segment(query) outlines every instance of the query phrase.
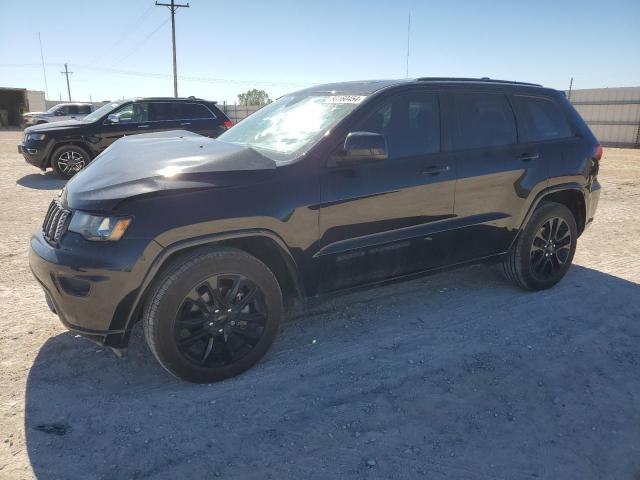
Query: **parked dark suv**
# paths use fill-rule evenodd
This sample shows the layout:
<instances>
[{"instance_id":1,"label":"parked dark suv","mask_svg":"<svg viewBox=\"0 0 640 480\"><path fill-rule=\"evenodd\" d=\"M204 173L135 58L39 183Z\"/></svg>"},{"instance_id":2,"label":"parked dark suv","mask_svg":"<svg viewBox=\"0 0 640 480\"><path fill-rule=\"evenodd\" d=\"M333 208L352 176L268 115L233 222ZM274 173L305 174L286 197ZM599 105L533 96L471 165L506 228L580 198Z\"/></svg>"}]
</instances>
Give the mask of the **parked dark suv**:
<instances>
[{"instance_id":1,"label":"parked dark suv","mask_svg":"<svg viewBox=\"0 0 640 480\"><path fill-rule=\"evenodd\" d=\"M215 138L232 125L228 117L216 107L215 103L190 97L191 98L148 98L118 101L109 103L81 119L36 125L25 129L23 139L17 148L27 162L44 170L51 166L57 174L69 178L86 166L93 159L119 138L133 134L181 129L190 131L206 136Z\"/></svg>"},{"instance_id":2,"label":"parked dark suv","mask_svg":"<svg viewBox=\"0 0 640 480\"><path fill-rule=\"evenodd\" d=\"M52 308L68 328L123 353L135 321L142 320L149 347L168 372L192 382L211 382L235 375L254 365L272 344L284 311L297 301L363 285L475 262L501 262L508 278L524 289L549 289L565 275L572 261L578 237L593 219L600 192L597 176L602 150L593 135L562 93L533 84L487 80L423 78L415 80L355 82L325 85L287 95L257 112L214 140L183 131L150 134L121 139L72 180L50 206L42 226L31 240L30 265Z\"/></svg>"}]
</instances>

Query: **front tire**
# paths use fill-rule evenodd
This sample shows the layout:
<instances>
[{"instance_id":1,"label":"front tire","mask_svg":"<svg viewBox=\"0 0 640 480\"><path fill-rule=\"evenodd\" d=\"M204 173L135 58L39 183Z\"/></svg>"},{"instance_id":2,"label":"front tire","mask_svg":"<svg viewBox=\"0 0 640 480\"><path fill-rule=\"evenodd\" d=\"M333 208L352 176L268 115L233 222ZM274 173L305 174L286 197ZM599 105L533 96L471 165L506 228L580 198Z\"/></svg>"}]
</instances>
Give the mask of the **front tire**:
<instances>
[{"instance_id":1,"label":"front tire","mask_svg":"<svg viewBox=\"0 0 640 480\"><path fill-rule=\"evenodd\" d=\"M265 264L245 252L230 248L221 247L197 252L176 261L159 277L152 288L143 313L144 334L151 351L162 366L176 377L195 383L210 383L238 375L251 367L261 359L274 341L283 312L283 303L280 287L273 273Z\"/></svg>"},{"instance_id":2,"label":"front tire","mask_svg":"<svg viewBox=\"0 0 640 480\"><path fill-rule=\"evenodd\" d=\"M560 281L569 269L575 252L577 241L577 228L575 219L571 211L564 205L552 202L546 202L537 208L518 238L513 249L505 258L503 262L503 270L507 279L523 289L534 290L548 289Z\"/></svg>"},{"instance_id":3,"label":"front tire","mask_svg":"<svg viewBox=\"0 0 640 480\"><path fill-rule=\"evenodd\" d=\"M57 174L65 178L70 178L84 168L90 161L90 157L87 151L81 147L74 145L64 145L59 147L52 153L51 160L52 167Z\"/></svg>"}]
</instances>

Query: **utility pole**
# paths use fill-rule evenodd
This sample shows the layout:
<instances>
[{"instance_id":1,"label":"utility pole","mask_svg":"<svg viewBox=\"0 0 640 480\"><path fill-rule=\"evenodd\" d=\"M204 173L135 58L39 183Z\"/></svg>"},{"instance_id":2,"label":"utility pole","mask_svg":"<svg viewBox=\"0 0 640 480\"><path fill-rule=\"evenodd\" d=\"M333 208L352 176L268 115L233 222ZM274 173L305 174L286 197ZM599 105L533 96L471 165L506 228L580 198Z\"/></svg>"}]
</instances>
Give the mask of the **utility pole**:
<instances>
[{"instance_id":1,"label":"utility pole","mask_svg":"<svg viewBox=\"0 0 640 480\"><path fill-rule=\"evenodd\" d=\"M43 54L42 44L41 39L40 32L38 32L38 36L40 49L42 66L44 79L45 87L45 98L48 98L48 88L46 74L45 64Z\"/></svg>"},{"instance_id":2,"label":"utility pole","mask_svg":"<svg viewBox=\"0 0 640 480\"><path fill-rule=\"evenodd\" d=\"M406 78L410 77L409 76L409 66L410 44L410 33L411 21L411 17L410 12L408 16L407 33L407 44L406 65Z\"/></svg>"},{"instance_id":3,"label":"utility pole","mask_svg":"<svg viewBox=\"0 0 640 480\"><path fill-rule=\"evenodd\" d=\"M66 80L68 91L68 97L70 103L71 101L71 95L70 90L69 75L74 73L72 72L70 72L69 73L67 64L65 62L64 67L65 65L65 71L59 73L66 75Z\"/></svg>"},{"instance_id":4,"label":"utility pole","mask_svg":"<svg viewBox=\"0 0 640 480\"><path fill-rule=\"evenodd\" d=\"M175 25L175 15L176 11L180 8L189 8L189 3L185 4L176 4L174 0L171 0L171 4L155 2L155 6L165 6L169 8L171 12L172 34L173 56L173 68L174 90L174 97L178 97L177 72L176 48Z\"/></svg>"},{"instance_id":5,"label":"utility pole","mask_svg":"<svg viewBox=\"0 0 640 480\"><path fill-rule=\"evenodd\" d=\"M570 82L568 94L568 100L572 99L571 98L572 89L573 81L573 77L571 77Z\"/></svg>"}]
</instances>

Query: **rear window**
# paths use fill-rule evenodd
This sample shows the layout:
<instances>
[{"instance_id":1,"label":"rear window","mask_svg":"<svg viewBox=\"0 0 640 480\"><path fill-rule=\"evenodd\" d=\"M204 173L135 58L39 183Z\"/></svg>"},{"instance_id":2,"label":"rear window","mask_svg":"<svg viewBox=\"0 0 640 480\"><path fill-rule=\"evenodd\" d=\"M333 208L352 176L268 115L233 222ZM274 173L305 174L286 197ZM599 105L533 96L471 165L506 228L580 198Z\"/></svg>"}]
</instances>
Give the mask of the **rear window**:
<instances>
[{"instance_id":1,"label":"rear window","mask_svg":"<svg viewBox=\"0 0 640 480\"><path fill-rule=\"evenodd\" d=\"M559 106L552 100L539 97L521 96L513 96L514 104L518 117L518 129L521 142L530 142L571 137L573 134L565 116Z\"/></svg>"},{"instance_id":2,"label":"rear window","mask_svg":"<svg viewBox=\"0 0 640 480\"><path fill-rule=\"evenodd\" d=\"M455 110L455 125L453 133L454 149L468 149L511 145L517 142L516 128L514 115L506 96L502 94L466 93L453 95Z\"/></svg>"}]
</instances>

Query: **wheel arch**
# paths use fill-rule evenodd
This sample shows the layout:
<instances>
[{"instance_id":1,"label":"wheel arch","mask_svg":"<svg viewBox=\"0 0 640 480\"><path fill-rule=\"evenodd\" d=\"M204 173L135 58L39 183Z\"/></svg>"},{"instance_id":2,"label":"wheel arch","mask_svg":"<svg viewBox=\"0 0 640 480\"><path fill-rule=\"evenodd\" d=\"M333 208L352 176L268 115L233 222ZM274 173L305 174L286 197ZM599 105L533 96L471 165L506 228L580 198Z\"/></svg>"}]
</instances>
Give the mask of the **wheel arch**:
<instances>
[{"instance_id":1,"label":"wheel arch","mask_svg":"<svg viewBox=\"0 0 640 480\"><path fill-rule=\"evenodd\" d=\"M292 307L299 301L306 299L306 293L300 277L297 265L285 242L276 233L266 230L247 230L213 235L177 242L164 248L150 268L129 311L125 327L125 331L130 331L134 323L138 320L152 285L162 272L180 259L197 251L203 251L218 246L232 247L245 252L257 258L271 269L279 283L283 293L283 299L287 307Z\"/></svg>"},{"instance_id":2,"label":"wheel arch","mask_svg":"<svg viewBox=\"0 0 640 480\"><path fill-rule=\"evenodd\" d=\"M544 202L553 202L562 204L569 208L575 218L578 229L578 235L582 234L585 228L586 222L586 203L584 189L580 184L576 183L557 185L543 190L537 195L531 203L528 210L521 223L517 234L511 243L512 248L517 239L536 209Z\"/></svg>"}]
</instances>

